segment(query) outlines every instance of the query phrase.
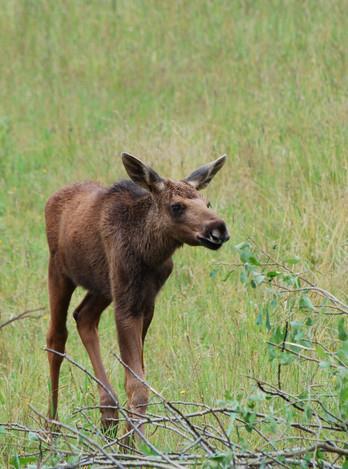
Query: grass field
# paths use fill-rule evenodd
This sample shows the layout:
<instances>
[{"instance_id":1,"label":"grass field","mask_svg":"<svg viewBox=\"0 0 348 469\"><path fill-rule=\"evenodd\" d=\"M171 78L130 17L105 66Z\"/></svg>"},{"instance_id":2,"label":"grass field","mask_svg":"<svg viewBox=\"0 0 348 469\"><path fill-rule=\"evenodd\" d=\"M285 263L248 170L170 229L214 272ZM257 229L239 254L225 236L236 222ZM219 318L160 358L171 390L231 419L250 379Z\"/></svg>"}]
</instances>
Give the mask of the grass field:
<instances>
[{"instance_id":1,"label":"grass field","mask_svg":"<svg viewBox=\"0 0 348 469\"><path fill-rule=\"evenodd\" d=\"M252 385L245 376L254 372L265 377L273 372L262 343L267 334L255 326L254 296L240 283L238 270L223 282L226 272L217 262L239 262L234 245L250 238L279 257L298 255L317 283L343 299L347 297L348 234L347 229L348 201L348 63L348 3L344 1L125 1L82 1L16 0L0 2L0 323L29 308L44 307L43 317L15 322L0 331L0 422L33 422L29 403L45 414L48 394L48 369L44 345L49 316L46 286L47 254L43 215L44 204L49 195L67 183L89 179L109 184L126 176L119 157L121 151L133 152L165 176L179 179L200 165L226 152L229 161L206 191L213 206L227 221L232 239L217 253L198 248L185 247L175 255L175 270L159 298L145 349L148 381L169 398L213 402L230 392L248 393ZM61 377L60 420L70 423L73 410L84 403L97 404L97 389L77 370L64 362ZM123 371L111 353L117 346L112 307L103 314L100 333L105 363L119 397L124 402ZM86 367L91 368L70 314L67 352ZM7 436L0 445L2 467L6 467L14 454L22 452L22 440ZM296 382L307 378L289 371L288 380ZM72 300L71 311L82 296L81 291Z\"/></svg>"}]
</instances>

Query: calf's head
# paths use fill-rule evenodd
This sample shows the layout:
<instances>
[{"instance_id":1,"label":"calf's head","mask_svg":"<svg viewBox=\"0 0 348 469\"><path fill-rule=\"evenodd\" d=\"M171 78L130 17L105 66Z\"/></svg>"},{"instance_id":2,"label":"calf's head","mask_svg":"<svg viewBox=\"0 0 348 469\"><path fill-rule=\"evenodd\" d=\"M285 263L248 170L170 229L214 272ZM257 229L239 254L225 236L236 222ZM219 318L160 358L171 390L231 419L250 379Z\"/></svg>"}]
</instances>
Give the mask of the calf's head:
<instances>
[{"instance_id":1,"label":"calf's head","mask_svg":"<svg viewBox=\"0 0 348 469\"><path fill-rule=\"evenodd\" d=\"M223 220L217 216L211 208L209 202L198 192L207 186L215 175L224 165L226 157L222 156L216 160L199 168L186 178L180 181L176 181L162 178L151 168L135 157L126 153L122 153L122 160L129 177L137 184L151 192L156 209L156 225L170 237L178 242L194 246L202 245L210 249L217 250L229 239L228 231Z\"/></svg>"}]
</instances>

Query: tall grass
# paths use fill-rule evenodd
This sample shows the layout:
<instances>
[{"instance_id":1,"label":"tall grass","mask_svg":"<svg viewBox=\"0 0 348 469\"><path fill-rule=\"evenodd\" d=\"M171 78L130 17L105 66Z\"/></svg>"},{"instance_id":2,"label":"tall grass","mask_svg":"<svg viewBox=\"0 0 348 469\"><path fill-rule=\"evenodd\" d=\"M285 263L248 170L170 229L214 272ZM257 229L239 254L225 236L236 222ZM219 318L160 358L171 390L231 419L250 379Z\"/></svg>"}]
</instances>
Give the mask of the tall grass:
<instances>
[{"instance_id":1,"label":"tall grass","mask_svg":"<svg viewBox=\"0 0 348 469\"><path fill-rule=\"evenodd\" d=\"M46 288L47 251L42 213L47 197L66 183L93 178L108 184L125 176L118 154L124 150L139 156L167 177L179 178L225 151L229 156L228 163L206 192L215 209L225 217L233 237L219 253L185 247L175 255L176 269L160 296L146 345L148 380L168 397L213 402L227 392L247 392L251 385L245 376L255 370L266 376L271 370L261 339L263 334L255 325L256 311L236 272L227 281L215 263L238 261L233 245L249 237L262 246L274 247L275 255L296 254L303 259L321 285L344 298L347 293L348 238L347 227L348 203L347 47L347 1L145 1L83 1L16 0L0 3L0 315L1 321L28 308L43 306L47 309L42 319L17 322L0 332L0 421L31 422L30 403L45 413L48 390L48 377L44 345L49 313ZM62 368L60 418L68 423L74 408L83 403L97 403L97 389L66 362ZM121 400L125 400L122 371L110 352L117 349L112 309L108 309L101 320L101 340L106 366ZM67 349L74 358L89 367L87 358L70 317ZM5 466L21 444L7 436L1 452ZM78 303L82 293L75 295L71 308ZM288 379L296 382L302 377L289 375Z\"/></svg>"}]
</instances>

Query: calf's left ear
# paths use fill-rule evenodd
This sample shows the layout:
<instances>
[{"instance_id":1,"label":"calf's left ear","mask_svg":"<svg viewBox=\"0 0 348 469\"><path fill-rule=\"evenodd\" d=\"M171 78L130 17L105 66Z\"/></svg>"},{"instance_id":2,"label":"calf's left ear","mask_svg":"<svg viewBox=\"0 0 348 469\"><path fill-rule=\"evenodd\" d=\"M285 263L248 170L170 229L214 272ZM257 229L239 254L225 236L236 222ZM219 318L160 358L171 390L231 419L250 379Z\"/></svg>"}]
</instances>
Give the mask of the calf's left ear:
<instances>
[{"instance_id":1,"label":"calf's left ear","mask_svg":"<svg viewBox=\"0 0 348 469\"><path fill-rule=\"evenodd\" d=\"M184 180L198 190L204 189L210 182L217 172L221 169L224 164L226 160L226 155L223 155L214 161L200 167L191 174L191 175L184 179Z\"/></svg>"},{"instance_id":2,"label":"calf's left ear","mask_svg":"<svg viewBox=\"0 0 348 469\"><path fill-rule=\"evenodd\" d=\"M122 158L123 164L128 174L132 181L146 189L150 191L161 191L164 187L164 182L162 178L150 167L145 164L140 160L134 156L127 153L122 153Z\"/></svg>"}]
</instances>

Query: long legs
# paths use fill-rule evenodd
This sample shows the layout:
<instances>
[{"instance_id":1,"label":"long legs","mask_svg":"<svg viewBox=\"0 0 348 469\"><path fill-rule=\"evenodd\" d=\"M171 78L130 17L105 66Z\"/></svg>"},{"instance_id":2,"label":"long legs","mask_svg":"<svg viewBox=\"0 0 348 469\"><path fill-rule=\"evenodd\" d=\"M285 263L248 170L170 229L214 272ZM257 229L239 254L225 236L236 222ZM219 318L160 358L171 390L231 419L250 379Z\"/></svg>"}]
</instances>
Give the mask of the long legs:
<instances>
[{"instance_id":1,"label":"long legs","mask_svg":"<svg viewBox=\"0 0 348 469\"><path fill-rule=\"evenodd\" d=\"M143 355L144 340L153 316L153 305L148 304L143 314L137 315L116 313L116 319L120 351L122 359L130 369L125 371L125 384L128 400L128 408L136 414L145 414L148 401L148 391L145 385L138 380L130 370L142 379L145 378ZM99 320L104 309L110 304L109 300L99 294L88 292L73 314L76 321L79 334L91 360L95 375L104 385L98 387L100 399L103 426L107 427L115 424L118 414L116 409L104 408L108 406L115 406L115 394L107 377L101 358L98 330ZM72 294L76 286L57 268L52 257L49 264L49 291L51 314L50 326L47 336L47 344L48 348L64 353L68 333L66 327L67 312ZM62 357L49 352L48 357L50 370L51 386L49 405L49 417L57 420L59 374L62 361Z\"/></svg>"},{"instance_id":2,"label":"long legs","mask_svg":"<svg viewBox=\"0 0 348 469\"><path fill-rule=\"evenodd\" d=\"M52 257L49 262L49 268L48 281L50 308L51 313L50 322L47 338L47 347L62 353L64 353L68 333L66 327L67 312L71 297L75 287L71 281L59 272L54 263ZM57 418L59 375L61 365L63 358L53 353L48 352L48 357L50 372L50 391L48 415L52 420Z\"/></svg>"},{"instance_id":3,"label":"long legs","mask_svg":"<svg viewBox=\"0 0 348 469\"><path fill-rule=\"evenodd\" d=\"M128 401L128 409L135 412L134 418L138 418L136 414L145 414L148 401L148 388L131 372L133 371L141 380L145 380L145 373L143 355L144 340L153 316L153 308L146 314L138 316L116 314L116 319L120 352L122 359L125 363L132 371L125 369L125 385ZM127 430L131 430L130 425Z\"/></svg>"},{"instance_id":4,"label":"long legs","mask_svg":"<svg viewBox=\"0 0 348 469\"><path fill-rule=\"evenodd\" d=\"M98 331L99 320L102 312L111 302L100 295L88 292L81 303L74 312L74 317L77 323L78 332L91 360L95 375L103 384L108 390L108 392L101 386L98 387L100 398L100 406L115 406L116 400L112 396L116 397L114 392L108 379L101 358ZM102 425L105 427L115 425L115 421L109 419L117 419L117 413L116 409L106 409L101 408L102 418Z\"/></svg>"},{"instance_id":5,"label":"long legs","mask_svg":"<svg viewBox=\"0 0 348 469\"><path fill-rule=\"evenodd\" d=\"M67 313L72 294L75 289L75 285L65 276L61 272L57 267L51 257L49 264L48 284L51 315L50 324L47 336L47 347L62 353L65 351L65 346L68 334L66 326ZM111 302L100 296L88 292L83 300L75 311L74 316L77 323L79 334L86 348L93 366L96 377L110 390L110 393L114 395L110 384L108 380L101 360L98 333L97 329L101 313ZM51 419L57 419L59 377L60 369L63 358L56 354L48 352L48 357L51 381L48 414ZM99 387L100 401L102 406L115 405L115 400L103 389ZM112 409L101 409L102 415L102 422L105 427L109 424L108 419L117 417L117 412Z\"/></svg>"}]
</instances>

